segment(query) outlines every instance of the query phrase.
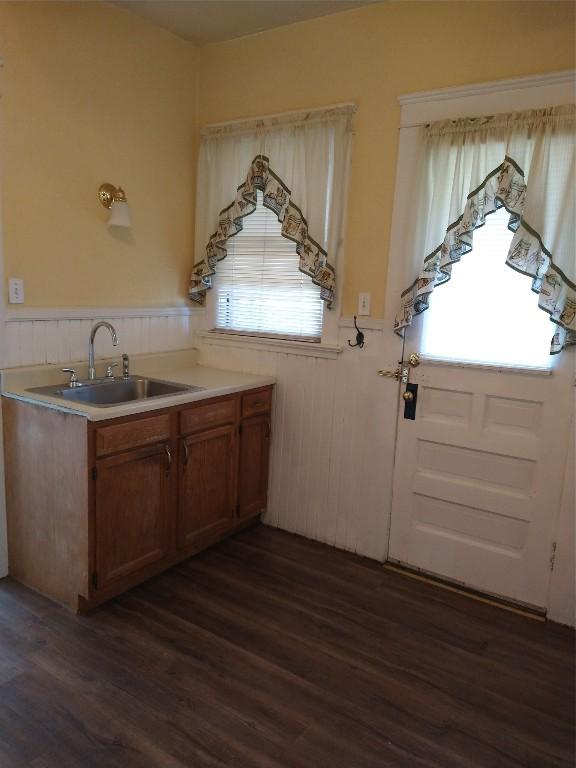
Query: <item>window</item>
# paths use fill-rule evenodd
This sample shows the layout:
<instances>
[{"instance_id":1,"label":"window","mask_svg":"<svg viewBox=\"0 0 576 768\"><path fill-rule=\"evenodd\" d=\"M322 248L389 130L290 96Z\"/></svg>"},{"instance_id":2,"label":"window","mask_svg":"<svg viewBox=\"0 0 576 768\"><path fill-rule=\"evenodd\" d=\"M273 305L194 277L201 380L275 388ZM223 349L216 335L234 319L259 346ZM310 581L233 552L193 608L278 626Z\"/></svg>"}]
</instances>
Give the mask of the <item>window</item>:
<instances>
[{"instance_id":1,"label":"window","mask_svg":"<svg viewBox=\"0 0 576 768\"><path fill-rule=\"evenodd\" d=\"M263 194L257 191L257 209L242 220L243 229L227 241L227 257L218 263L214 284L216 291L216 330L269 337L284 337L316 342L321 341L323 313L323 302L320 296L320 288L313 283L310 278L299 271L299 259L294 242L281 235L281 225L275 214L263 205Z\"/></svg>"},{"instance_id":2,"label":"window","mask_svg":"<svg viewBox=\"0 0 576 768\"><path fill-rule=\"evenodd\" d=\"M461 261L453 265L451 280L436 289L430 298L429 309L423 313L422 352L430 357L510 366L551 367L550 340L555 330L546 313L538 308L538 296L530 290L532 278L521 274L506 265L506 258L513 234L507 228L509 213L502 208L486 217L486 225L474 231L472 251L462 257ZM492 274L492 285L498 286L498 291L478 294L478 274ZM479 296L484 297L485 305L479 308L476 303ZM510 316L510 306L515 308L513 322Z\"/></svg>"}]
</instances>

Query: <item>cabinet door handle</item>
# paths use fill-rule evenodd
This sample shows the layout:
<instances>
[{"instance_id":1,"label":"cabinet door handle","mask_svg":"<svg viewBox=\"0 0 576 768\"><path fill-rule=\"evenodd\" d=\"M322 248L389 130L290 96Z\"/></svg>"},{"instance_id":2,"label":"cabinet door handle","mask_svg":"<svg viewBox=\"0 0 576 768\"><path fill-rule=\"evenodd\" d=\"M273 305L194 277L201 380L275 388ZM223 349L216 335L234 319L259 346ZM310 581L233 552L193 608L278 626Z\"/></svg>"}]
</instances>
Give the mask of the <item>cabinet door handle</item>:
<instances>
[{"instance_id":1,"label":"cabinet door handle","mask_svg":"<svg viewBox=\"0 0 576 768\"><path fill-rule=\"evenodd\" d=\"M266 425L266 437L269 438L271 437L271 423L269 420Z\"/></svg>"},{"instance_id":2,"label":"cabinet door handle","mask_svg":"<svg viewBox=\"0 0 576 768\"><path fill-rule=\"evenodd\" d=\"M188 464L189 458L189 451L188 446L186 440L183 440L184 456L183 466L186 468Z\"/></svg>"},{"instance_id":3,"label":"cabinet door handle","mask_svg":"<svg viewBox=\"0 0 576 768\"><path fill-rule=\"evenodd\" d=\"M171 468L172 462L172 455L169 446L165 444L164 448L166 455L167 460L166 471L165 469L167 476L169 473Z\"/></svg>"}]
</instances>

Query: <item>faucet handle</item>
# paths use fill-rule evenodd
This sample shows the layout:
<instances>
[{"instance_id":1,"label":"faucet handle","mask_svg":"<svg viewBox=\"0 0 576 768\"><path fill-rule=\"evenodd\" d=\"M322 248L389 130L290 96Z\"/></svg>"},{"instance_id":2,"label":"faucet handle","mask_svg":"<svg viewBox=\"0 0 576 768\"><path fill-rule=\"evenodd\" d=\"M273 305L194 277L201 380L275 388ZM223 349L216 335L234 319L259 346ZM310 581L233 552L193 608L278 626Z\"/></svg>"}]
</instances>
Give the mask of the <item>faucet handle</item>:
<instances>
[{"instance_id":1,"label":"faucet handle","mask_svg":"<svg viewBox=\"0 0 576 768\"><path fill-rule=\"evenodd\" d=\"M125 378L129 378L130 374L129 367L129 357L127 353L122 354L123 373L123 377Z\"/></svg>"},{"instance_id":2,"label":"faucet handle","mask_svg":"<svg viewBox=\"0 0 576 768\"><path fill-rule=\"evenodd\" d=\"M106 371L106 378L114 378L113 369L118 366L118 365L117 361L108 365Z\"/></svg>"},{"instance_id":3,"label":"faucet handle","mask_svg":"<svg viewBox=\"0 0 576 768\"><path fill-rule=\"evenodd\" d=\"M60 370L65 373L69 373L70 377L68 385L70 387L74 387L78 386L78 377L75 369L71 368L64 368Z\"/></svg>"}]
</instances>

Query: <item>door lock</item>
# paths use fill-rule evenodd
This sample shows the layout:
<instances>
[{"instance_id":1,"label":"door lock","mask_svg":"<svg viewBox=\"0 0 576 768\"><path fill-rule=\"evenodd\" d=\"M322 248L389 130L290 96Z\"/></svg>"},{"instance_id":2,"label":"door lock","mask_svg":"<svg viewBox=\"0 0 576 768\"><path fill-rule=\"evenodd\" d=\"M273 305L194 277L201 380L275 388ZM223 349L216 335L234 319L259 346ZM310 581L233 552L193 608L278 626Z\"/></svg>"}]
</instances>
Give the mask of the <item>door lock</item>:
<instances>
[{"instance_id":1,"label":"door lock","mask_svg":"<svg viewBox=\"0 0 576 768\"><path fill-rule=\"evenodd\" d=\"M398 368L394 370L379 370L378 372L378 376L385 377L391 377L396 379L397 380L400 378L401 374L401 370L402 369Z\"/></svg>"},{"instance_id":2,"label":"door lock","mask_svg":"<svg viewBox=\"0 0 576 768\"><path fill-rule=\"evenodd\" d=\"M407 361L399 361L399 367L393 370L379 370L378 375L382 377L389 377L394 378L404 384L408 383L409 377L409 366L416 367L420 364L420 357L418 353L411 353Z\"/></svg>"},{"instance_id":3,"label":"door lock","mask_svg":"<svg viewBox=\"0 0 576 768\"><path fill-rule=\"evenodd\" d=\"M418 393L418 384L406 383L406 390L401 394L404 401L404 419L415 420L416 414L416 408Z\"/></svg>"},{"instance_id":4,"label":"door lock","mask_svg":"<svg viewBox=\"0 0 576 768\"><path fill-rule=\"evenodd\" d=\"M408 382L409 368L403 366L397 368L393 370L379 370L378 375L382 377L389 377L394 378L398 381L400 381L404 384Z\"/></svg>"}]
</instances>

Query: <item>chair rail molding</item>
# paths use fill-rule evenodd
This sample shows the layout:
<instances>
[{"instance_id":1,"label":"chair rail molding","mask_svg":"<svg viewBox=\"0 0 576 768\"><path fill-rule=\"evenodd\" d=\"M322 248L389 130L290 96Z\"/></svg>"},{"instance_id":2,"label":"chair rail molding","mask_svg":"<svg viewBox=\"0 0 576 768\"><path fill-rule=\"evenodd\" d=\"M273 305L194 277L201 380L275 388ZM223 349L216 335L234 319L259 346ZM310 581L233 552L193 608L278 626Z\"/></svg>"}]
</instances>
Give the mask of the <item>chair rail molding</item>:
<instances>
[{"instance_id":1,"label":"chair rail molding","mask_svg":"<svg viewBox=\"0 0 576 768\"><path fill-rule=\"evenodd\" d=\"M116 318L167 317L201 315L205 310L187 306L168 306L166 307L110 307L106 308L100 307L42 308L6 308L4 314L5 322L17 322L65 320L94 320Z\"/></svg>"}]
</instances>

